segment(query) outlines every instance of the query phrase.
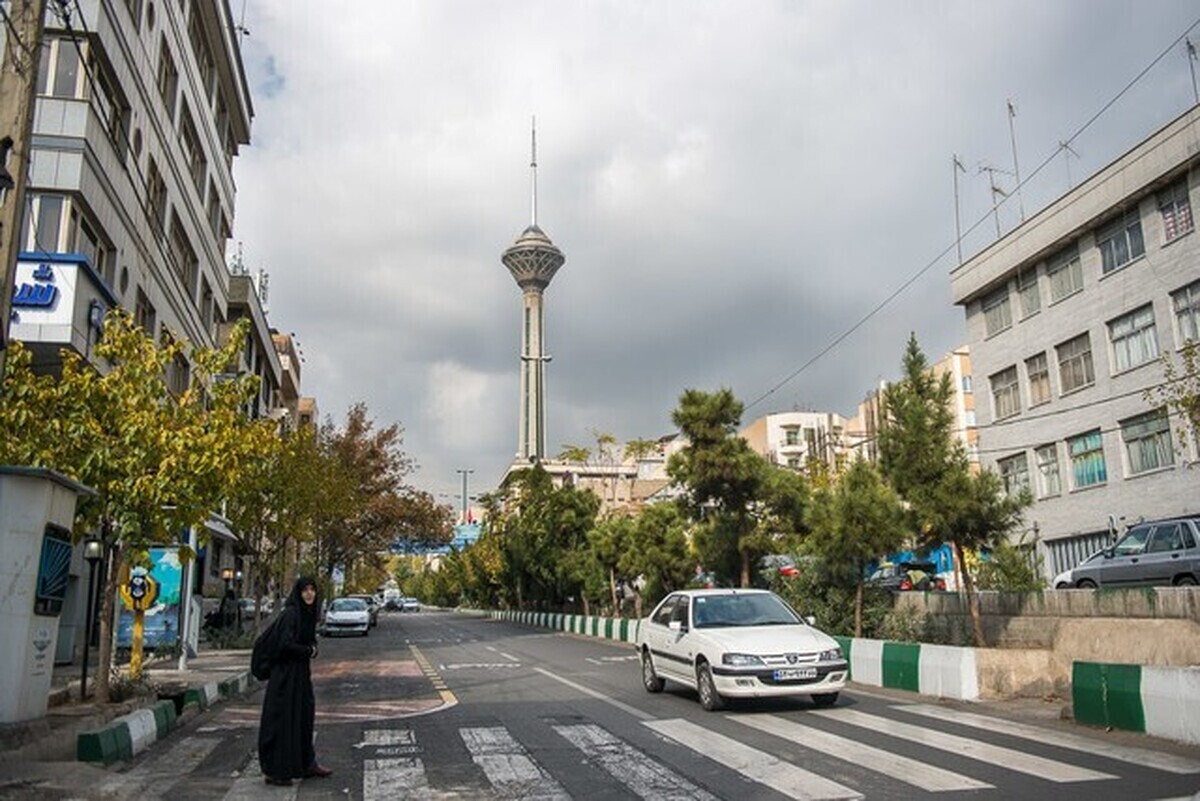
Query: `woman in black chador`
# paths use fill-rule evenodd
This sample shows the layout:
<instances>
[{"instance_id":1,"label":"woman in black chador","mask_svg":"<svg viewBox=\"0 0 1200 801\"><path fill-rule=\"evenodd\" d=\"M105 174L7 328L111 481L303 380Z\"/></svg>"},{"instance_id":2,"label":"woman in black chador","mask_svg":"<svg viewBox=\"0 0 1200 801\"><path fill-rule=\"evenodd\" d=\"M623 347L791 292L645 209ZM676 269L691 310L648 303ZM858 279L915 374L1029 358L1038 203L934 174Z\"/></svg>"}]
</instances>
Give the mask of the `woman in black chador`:
<instances>
[{"instance_id":1,"label":"woman in black chador","mask_svg":"<svg viewBox=\"0 0 1200 801\"><path fill-rule=\"evenodd\" d=\"M295 778L327 777L333 771L317 763L313 746L315 702L309 662L317 656L316 629L318 612L317 589L314 580L301 577L296 583L272 632L271 651L273 655L269 680L264 697L258 744L260 766L267 784L290 785Z\"/></svg>"}]
</instances>

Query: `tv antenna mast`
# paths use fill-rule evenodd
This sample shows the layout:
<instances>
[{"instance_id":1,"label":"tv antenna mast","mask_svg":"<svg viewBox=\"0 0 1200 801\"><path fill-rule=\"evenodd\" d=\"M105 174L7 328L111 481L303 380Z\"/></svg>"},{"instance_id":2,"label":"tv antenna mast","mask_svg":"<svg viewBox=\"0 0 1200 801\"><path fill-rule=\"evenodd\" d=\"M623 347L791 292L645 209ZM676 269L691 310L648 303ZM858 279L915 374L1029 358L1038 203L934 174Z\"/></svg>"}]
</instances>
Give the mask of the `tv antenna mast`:
<instances>
[{"instance_id":1,"label":"tv antenna mast","mask_svg":"<svg viewBox=\"0 0 1200 801\"><path fill-rule=\"evenodd\" d=\"M1010 97L1006 102L1014 169L1019 210L1021 222L1025 221L1025 214L1021 189L1022 185L1019 168L1014 120L1016 115L1016 110L1013 102Z\"/></svg>"},{"instance_id":2,"label":"tv antenna mast","mask_svg":"<svg viewBox=\"0 0 1200 801\"><path fill-rule=\"evenodd\" d=\"M995 222L997 238L1002 235L998 212L999 205L1009 197L1009 193L996 184L996 174L1013 175L1009 171L991 166L983 163L978 169L979 173L987 173L989 177L989 181L992 200L992 210Z\"/></svg>"},{"instance_id":3,"label":"tv antenna mast","mask_svg":"<svg viewBox=\"0 0 1200 801\"><path fill-rule=\"evenodd\" d=\"M1058 144L1060 152L1064 152L1064 162L1066 169L1068 184L1068 191L1074 188L1070 169L1070 160L1073 155L1076 159L1080 158L1079 154L1072 148L1069 142L1060 140Z\"/></svg>"}]
</instances>

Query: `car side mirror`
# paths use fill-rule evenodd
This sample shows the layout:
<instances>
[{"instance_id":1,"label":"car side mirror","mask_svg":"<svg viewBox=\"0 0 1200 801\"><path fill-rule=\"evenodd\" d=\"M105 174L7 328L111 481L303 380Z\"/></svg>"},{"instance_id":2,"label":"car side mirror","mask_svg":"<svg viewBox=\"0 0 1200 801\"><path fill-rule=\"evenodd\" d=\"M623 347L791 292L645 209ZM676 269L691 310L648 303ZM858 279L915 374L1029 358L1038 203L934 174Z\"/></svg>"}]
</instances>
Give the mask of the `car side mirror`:
<instances>
[{"instance_id":1,"label":"car side mirror","mask_svg":"<svg viewBox=\"0 0 1200 801\"><path fill-rule=\"evenodd\" d=\"M816 619L815 616L809 615L804 617L805 623L811 627L815 627L816 623Z\"/></svg>"},{"instance_id":2,"label":"car side mirror","mask_svg":"<svg viewBox=\"0 0 1200 801\"><path fill-rule=\"evenodd\" d=\"M1115 554L1115 549L1111 547L1104 549L1103 554L1105 558L1113 558Z\"/></svg>"},{"instance_id":3,"label":"car side mirror","mask_svg":"<svg viewBox=\"0 0 1200 801\"><path fill-rule=\"evenodd\" d=\"M671 620L668 625L670 630L675 632L679 632L686 631L686 627L682 621L676 620Z\"/></svg>"}]
</instances>

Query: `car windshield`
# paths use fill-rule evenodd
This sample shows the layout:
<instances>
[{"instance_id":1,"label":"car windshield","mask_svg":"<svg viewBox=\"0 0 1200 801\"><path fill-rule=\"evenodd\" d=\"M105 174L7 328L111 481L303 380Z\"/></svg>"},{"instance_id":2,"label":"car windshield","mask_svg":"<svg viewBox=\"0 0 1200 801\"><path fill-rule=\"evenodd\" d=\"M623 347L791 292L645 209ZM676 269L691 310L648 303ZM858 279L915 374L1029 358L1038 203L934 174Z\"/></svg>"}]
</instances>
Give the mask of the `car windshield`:
<instances>
[{"instance_id":1,"label":"car windshield","mask_svg":"<svg viewBox=\"0 0 1200 801\"><path fill-rule=\"evenodd\" d=\"M697 596L692 603L695 628L741 627L752 626L795 625L801 622L794 612L775 595L766 593Z\"/></svg>"},{"instance_id":2,"label":"car windshield","mask_svg":"<svg viewBox=\"0 0 1200 801\"><path fill-rule=\"evenodd\" d=\"M350 598L336 599L332 603L330 609L335 612L358 611L362 611L366 610L366 605L362 600Z\"/></svg>"}]
</instances>

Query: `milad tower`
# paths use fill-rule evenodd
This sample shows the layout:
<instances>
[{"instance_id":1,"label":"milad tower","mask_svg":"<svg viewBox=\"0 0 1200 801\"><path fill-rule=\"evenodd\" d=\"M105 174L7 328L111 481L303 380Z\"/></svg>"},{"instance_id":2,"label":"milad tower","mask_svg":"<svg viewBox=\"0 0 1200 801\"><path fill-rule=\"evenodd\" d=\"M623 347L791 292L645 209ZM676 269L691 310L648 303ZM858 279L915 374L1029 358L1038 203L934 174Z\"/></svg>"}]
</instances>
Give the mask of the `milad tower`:
<instances>
[{"instance_id":1,"label":"milad tower","mask_svg":"<svg viewBox=\"0 0 1200 801\"><path fill-rule=\"evenodd\" d=\"M531 223L502 255L502 261L523 292L523 313L520 358L520 392L518 462L536 462L545 458L545 364L551 358L544 353L543 320L543 293L556 273L565 261L565 256L539 227L537 221L537 184L536 129L533 125L531 132Z\"/></svg>"}]
</instances>

